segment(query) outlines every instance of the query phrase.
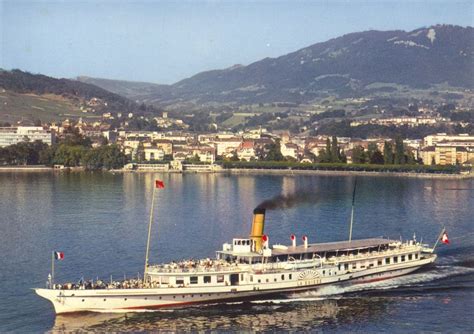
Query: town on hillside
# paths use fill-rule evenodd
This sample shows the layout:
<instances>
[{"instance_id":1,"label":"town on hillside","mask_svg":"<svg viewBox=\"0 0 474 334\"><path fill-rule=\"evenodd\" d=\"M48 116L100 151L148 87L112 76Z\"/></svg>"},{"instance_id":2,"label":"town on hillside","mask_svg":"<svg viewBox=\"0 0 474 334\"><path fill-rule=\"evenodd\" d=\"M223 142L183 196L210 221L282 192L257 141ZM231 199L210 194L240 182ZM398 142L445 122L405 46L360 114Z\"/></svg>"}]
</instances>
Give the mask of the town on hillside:
<instances>
[{"instance_id":1,"label":"town on hillside","mask_svg":"<svg viewBox=\"0 0 474 334\"><path fill-rule=\"evenodd\" d=\"M392 113L374 118L352 118L327 122L329 117L340 116L340 112L332 110L307 111L308 124L293 131L273 126L271 121L254 124L247 123L246 127L230 129L211 122L200 128L193 127L193 122L170 116L166 110L157 117L138 115L131 113L104 113L97 119L79 118L47 123L38 121L34 124L22 121L17 124L0 123L0 165L44 165L61 167L82 167L86 169L118 169L123 168L131 170L183 170L183 166L192 165L201 170L215 170L212 166L266 168L318 164L356 165L415 166L459 166L469 171L474 161L474 135L470 134L472 129L472 110L456 105L437 107L419 105L414 112L413 104L406 107L412 114L396 116ZM368 132L365 137L337 135L341 126L355 129L355 134L366 128ZM153 124L156 128L136 125ZM452 131L440 133L439 128ZM411 133L410 139L402 133ZM288 114L295 113L289 109Z\"/></svg>"}]
</instances>

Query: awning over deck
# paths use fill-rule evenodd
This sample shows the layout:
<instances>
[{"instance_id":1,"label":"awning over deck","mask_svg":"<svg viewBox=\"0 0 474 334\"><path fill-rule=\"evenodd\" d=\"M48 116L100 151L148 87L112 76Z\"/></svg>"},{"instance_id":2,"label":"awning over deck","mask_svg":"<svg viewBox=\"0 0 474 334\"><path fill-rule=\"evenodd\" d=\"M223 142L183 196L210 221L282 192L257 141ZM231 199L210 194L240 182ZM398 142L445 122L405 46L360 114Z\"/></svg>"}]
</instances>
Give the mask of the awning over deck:
<instances>
[{"instance_id":1,"label":"awning over deck","mask_svg":"<svg viewBox=\"0 0 474 334\"><path fill-rule=\"evenodd\" d=\"M307 248L304 247L304 245L299 245L295 247L290 246L289 245L287 249L275 248L272 249L272 255L276 256L281 255L288 255L310 253L315 253L334 252L338 251L341 252L360 249L374 248L390 244L398 241L381 238L372 238L370 239L364 239L348 241L331 242L327 243L309 244Z\"/></svg>"}]
</instances>

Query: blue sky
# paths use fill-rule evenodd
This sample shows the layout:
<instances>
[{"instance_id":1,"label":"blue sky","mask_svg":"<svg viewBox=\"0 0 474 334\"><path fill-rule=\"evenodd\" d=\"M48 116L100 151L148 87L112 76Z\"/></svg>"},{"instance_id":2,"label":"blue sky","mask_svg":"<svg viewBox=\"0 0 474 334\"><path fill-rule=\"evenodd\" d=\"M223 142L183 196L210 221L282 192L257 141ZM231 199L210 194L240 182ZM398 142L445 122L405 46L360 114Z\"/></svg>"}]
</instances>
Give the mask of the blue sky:
<instances>
[{"instance_id":1,"label":"blue sky","mask_svg":"<svg viewBox=\"0 0 474 334\"><path fill-rule=\"evenodd\" d=\"M0 0L0 67L7 69L15 68L57 77L72 77L83 75L106 78L161 83L172 83L206 70L225 68L237 64L248 64L266 57L276 57L316 43L351 32L369 30L413 30L420 27L441 24L474 25L474 1L438 0L424 1L289 1L134 1L90 0L48 1Z\"/></svg>"}]
</instances>

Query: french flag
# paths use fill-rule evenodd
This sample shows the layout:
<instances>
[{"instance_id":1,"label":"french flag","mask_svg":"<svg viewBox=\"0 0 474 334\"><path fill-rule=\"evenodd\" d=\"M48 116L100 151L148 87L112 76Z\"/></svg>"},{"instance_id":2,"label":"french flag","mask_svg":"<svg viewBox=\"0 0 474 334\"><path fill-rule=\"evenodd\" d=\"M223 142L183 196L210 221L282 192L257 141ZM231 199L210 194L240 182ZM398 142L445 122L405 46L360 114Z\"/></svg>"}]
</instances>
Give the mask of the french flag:
<instances>
[{"instance_id":1,"label":"french flag","mask_svg":"<svg viewBox=\"0 0 474 334\"><path fill-rule=\"evenodd\" d=\"M54 252L55 259L58 260L63 260L64 258L64 253L62 252Z\"/></svg>"},{"instance_id":2,"label":"french flag","mask_svg":"<svg viewBox=\"0 0 474 334\"><path fill-rule=\"evenodd\" d=\"M445 244L449 244L450 242L448 236L448 235L445 231L442 236L441 241Z\"/></svg>"}]
</instances>

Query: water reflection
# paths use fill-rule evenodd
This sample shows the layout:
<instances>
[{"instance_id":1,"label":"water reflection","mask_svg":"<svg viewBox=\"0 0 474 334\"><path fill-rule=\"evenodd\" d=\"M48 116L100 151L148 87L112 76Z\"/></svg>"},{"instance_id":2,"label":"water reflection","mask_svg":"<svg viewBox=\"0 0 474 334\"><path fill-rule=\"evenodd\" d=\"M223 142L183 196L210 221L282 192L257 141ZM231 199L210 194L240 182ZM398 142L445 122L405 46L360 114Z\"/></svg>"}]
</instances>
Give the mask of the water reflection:
<instances>
[{"instance_id":1,"label":"water reflection","mask_svg":"<svg viewBox=\"0 0 474 334\"><path fill-rule=\"evenodd\" d=\"M286 330L310 330L326 324L347 323L369 318L375 319L387 312L387 306L391 302L382 298L370 299L361 298L357 299L332 299L300 301L282 300L230 304L205 306L182 309L165 310L156 312L119 314L90 314L57 316L52 332L73 331L83 330L94 332L116 332L133 332L157 330L186 332L195 331L224 330L251 331Z\"/></svg>"}]
</instances>

